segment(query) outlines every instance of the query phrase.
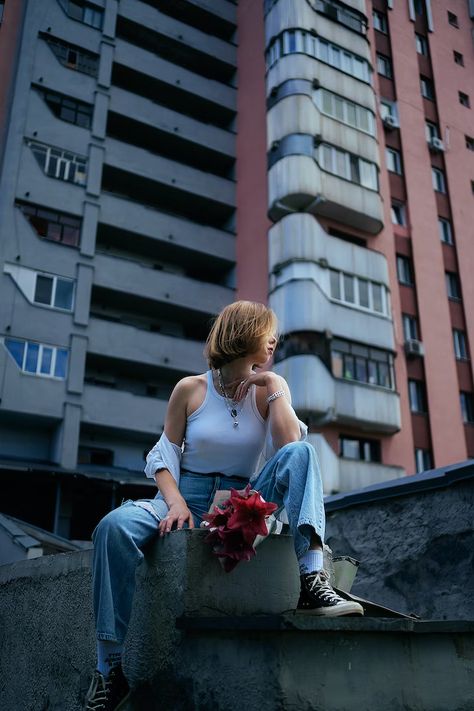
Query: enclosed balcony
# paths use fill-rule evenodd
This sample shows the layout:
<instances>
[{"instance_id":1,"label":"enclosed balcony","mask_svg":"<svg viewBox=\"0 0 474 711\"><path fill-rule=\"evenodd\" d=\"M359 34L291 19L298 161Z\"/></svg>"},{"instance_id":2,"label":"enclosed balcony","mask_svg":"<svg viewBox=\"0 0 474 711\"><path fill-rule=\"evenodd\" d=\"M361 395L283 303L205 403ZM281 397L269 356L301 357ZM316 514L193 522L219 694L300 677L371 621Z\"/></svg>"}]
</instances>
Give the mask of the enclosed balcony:
<instances>
[{"instance_id":1,"label":"enclosed balcony","mask_svg":"<svg viewBox=\"0 0 474 711\"><path fill-rule=\"evenodd\" d=\"M300 355L287 358L276 365L274 369L288 381L292 394L293 405L301 417L309 418L316 426L333 423L356 427L362 430L383 433L394 433L400 430L401 422L399 396L396 392L385 388L334 378L319 358L313 355Z\"/></svg>"},{"instance_id":2,"label":"enclosed balcony","mask_svg":"<svg viewBox=\"0 0 474 711\"><path fill-rule=\"evenodd\" d=\"M86 425L93 425L121 431L125 433L155 435L160 434L163 429L167 404L166 400L161 400L151 397L138 396L128 392L120 391L94 385L85 384L82 400L82 422Z\"/></svg>"}]
</instances>

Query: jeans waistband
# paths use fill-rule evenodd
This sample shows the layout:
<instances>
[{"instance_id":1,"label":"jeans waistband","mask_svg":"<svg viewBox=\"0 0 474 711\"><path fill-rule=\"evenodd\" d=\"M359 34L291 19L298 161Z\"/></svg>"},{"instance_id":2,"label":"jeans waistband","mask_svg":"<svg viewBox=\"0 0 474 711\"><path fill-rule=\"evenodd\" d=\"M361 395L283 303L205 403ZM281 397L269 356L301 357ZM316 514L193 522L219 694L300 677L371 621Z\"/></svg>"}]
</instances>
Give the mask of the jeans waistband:
<instances>
[{"instance_id":1,"label":"jeans waistband","mask_svg":"<svg viewBox=\"0 0 474 711\"><path fill-rule=\"evenodd\" d=\"M240 477L228 475L218 472L200 473L202 472L194 472L186 470L181 470L181 475L190 475L198 477L201 476L205 477L220 478L224 478L233 481L240 484L242 483L246 484L250 482L248 477Z\"/></svg>"}]
</instances>

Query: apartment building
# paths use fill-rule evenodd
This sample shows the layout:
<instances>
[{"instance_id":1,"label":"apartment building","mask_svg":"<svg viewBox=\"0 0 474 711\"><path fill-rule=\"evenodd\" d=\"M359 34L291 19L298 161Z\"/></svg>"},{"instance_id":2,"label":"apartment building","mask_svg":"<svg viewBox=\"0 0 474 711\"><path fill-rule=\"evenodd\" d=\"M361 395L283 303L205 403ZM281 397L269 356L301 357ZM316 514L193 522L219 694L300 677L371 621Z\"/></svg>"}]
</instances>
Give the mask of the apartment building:
<instances>
[{"instance_id":1,"label":"apartment building","mask_svg":"<svg viewBox=\"0 0 474 711\"><path fill-rule=\"evenodd\" d=\"M203 344L212 316L235 297L235 225L236 5L230 1L210 2L45 0L44 2L3 2L1 37L5 82L2 98L2 154L0 203L1 263L0 286L0 452L6 489L12 500L28 489L32 507L44 502L44 516L31 512L24 502L8 504L9 512L33 516L39 523L76 538L84 537L98 513L130 494L151 495L142 473L143 458L162 430L167 399L178 378L204 369Z\"/></svg>"},{"instance_id":2,"label":"apartment building","mask_svg":"<svg viewBox=\"0 0 474 711\"><path fill-rule=\"evenodd\" d=\"M404 1L269 0L265 6L269 215L274 225L269 229L270 301L281 319L284 342L277 355L277 369L289 379L298 411L307 418L324 466L326 489L344 490L474 457L474 406L471 355L474 344L474 303L472 288L474 193L474 122L470 105L474 90L473 4L468 2Z\"/></svg>"},{"instance_id":3,"label":"apartment building","mask_svg":"<svg viewBox=\"0 0 474 711\"><path fill-rule=\"evenodd\" d=\"M306 421L320 457L326 493L344 491L474 457L474 408L471 354L474 348L474 234L474 84L473 3L466 0L238 0L5 0L0 9L0 117L0 467L9 513L73 538L87 538L99 516L124 498L150 495L149 483L141 476L144 455L162 430L167 398L178 378L204 369L202 346L212 315L235 298L267 299L279 316L282 337L274 367L288 379L299 416Z\"/></svg>"}]
</instances>

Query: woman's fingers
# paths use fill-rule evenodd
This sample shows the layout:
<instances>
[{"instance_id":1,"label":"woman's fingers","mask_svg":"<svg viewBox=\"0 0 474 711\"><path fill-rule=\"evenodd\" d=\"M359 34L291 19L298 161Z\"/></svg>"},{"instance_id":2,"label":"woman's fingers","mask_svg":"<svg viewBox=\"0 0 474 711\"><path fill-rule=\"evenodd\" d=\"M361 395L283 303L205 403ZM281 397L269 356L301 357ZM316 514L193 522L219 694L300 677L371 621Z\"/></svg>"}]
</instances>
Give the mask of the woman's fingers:
<instances>
[{"instance_id":1,"label":"woman's fingers","mask_svg":"<svg viewBox=\"0 0 474 711\"><path fill-rule=\"evenodd\" d=\"M170 532L176 522L176 529L181 530L186 522L188 522L188 526L190 529L194 528L194 522L192 514L189 510L187 512L183 512L179 514L168 513L166 517L165 517L160 521L159 526L160 536L164 536L165 534Z\"/></svg>"}]
</instances>

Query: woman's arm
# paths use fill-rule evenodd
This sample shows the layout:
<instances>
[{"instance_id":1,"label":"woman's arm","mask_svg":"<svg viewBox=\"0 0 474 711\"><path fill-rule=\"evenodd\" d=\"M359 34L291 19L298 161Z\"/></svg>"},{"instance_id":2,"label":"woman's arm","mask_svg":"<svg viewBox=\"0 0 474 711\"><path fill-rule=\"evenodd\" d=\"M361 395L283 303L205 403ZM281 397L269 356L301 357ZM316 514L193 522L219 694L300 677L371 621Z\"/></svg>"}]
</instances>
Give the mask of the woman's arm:
<instances>
[{"instance_id":1,"label":"woman's arm","mask_svg":"<svg viewBox=\"0 0 474 711\"><path fill-rule=\"evenodd\" d=\"M300 429L298 419L291 405L291 397L289 388L284 378L270 371L262 371L251 376L238 387L235 394L235 399L239 400L244 397L249 387L253 384L265 388L265 400L276 392L282 390L285 394L271 401L268 405L268 414L273 442L276 450L289 443L300 440Z\"/></svg>"},{"instance_id":2,"label":"woman's arm","mask_svg":"<svg viewBox=\"0 0 474 711\"><path fill-rule=\"evenodd\" d=\"M160 536L170 532L176 523L177 530L181 530L187 521L189 528L195 528L192 515L188 508L186 503L179 490L175 480L168 469L161 469L155 472L156 484L169 508L168 514L159 524ZM176 385L170 398L166 415L164 431L169 441L181 447L184 437L186 422L188 397L190 388L189 379L185 378Z\"/></svg>"}]
</instances>

